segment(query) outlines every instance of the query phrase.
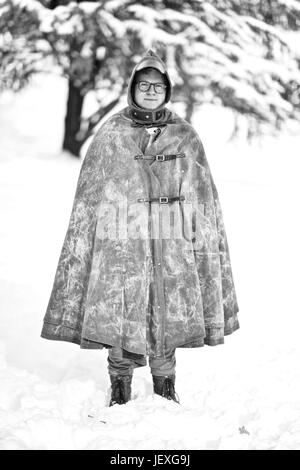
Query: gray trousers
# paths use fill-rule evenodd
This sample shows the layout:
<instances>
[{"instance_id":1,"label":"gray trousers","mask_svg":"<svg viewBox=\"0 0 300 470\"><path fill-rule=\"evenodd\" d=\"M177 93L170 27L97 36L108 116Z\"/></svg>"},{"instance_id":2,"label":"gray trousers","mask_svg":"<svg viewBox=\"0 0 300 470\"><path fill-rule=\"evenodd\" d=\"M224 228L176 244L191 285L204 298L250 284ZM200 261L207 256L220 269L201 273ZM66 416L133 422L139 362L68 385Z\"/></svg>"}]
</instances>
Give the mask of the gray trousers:
<instances>
[{"instance_id":1,"label":"gray trousers","mask_svg":"<svg viewBox=\"0 0 300 470\"><path fill-rule=\"evenodd\" d=\"M108 370L110 375L132 375L135 368L145 366L147 365L147 357L139 354L130 353L118 347L113 347L109 349L108 358ZM149 356L149 364L152 375L159 376L175 375L176 358L175 357L175 349L171 349L166 353L165 357L153 357Z\"/></svg>"}]
</instances>

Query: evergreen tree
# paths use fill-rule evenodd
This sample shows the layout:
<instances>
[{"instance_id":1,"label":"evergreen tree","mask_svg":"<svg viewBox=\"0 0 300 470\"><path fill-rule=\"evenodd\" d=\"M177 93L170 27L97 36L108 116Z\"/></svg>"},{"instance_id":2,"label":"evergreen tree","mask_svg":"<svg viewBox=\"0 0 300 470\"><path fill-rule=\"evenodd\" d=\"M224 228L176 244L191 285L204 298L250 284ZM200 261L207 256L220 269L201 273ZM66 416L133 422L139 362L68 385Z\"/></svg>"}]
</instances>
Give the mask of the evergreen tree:
<instances>
[{"instance_id":1,"label":"evergreen tree","mask_svg":"<svg viewBox=\"0 0 300 470\"><path fill-rule=\"evenodd\" d=\"M243 115L249 119L249 136L261 130L273 131L279 129L290 119L299 120L300 83L299 58L290 45L285 32L299 29L300 17L299 2L294 0L256 0L252 1L226 0L214 0L210 2L198 0L110 0L77 2L66 0L0 0L0 73L2 78L0 88L9 88L17 91L26 85L33 74L53 68L53 59L58 72L68 78L69 90L63 147L78 156L82 145L100 119L117 104L126 91L128 78L133 67L147 47L153 47L166 62L174 82L173 100L185 103L187 121L191 120L196 106L207 102L221 104L234 110L237 117ZM88 118L82 119L82 107L86 96L92 89L97 91L99 110Z\"/></svg>"}]
</instances>

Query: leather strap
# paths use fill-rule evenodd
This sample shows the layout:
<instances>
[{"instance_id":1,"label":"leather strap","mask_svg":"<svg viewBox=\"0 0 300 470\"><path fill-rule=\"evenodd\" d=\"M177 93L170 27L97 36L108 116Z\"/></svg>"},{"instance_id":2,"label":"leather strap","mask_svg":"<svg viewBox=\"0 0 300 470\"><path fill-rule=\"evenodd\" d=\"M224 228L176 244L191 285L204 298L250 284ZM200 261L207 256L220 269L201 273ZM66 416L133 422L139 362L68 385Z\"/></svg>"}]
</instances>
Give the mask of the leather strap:
<instances>
[{"instance_id":1,"label":"leather strap","mask_svg":"<svg viewBox=\"0 0 300 470\"><path fill-rule=\"evenodd\" d=\"M135 156L134 159L137 160L155 160L159 162L167 161L178 158L184 158L186 154L182 153L178 153L180 154L172 154L166 155L162 154L154 155L146 155L140 154Z\"/></svg>"},{"instance_id":2,"label":"leather strap","mask_svg":"<svg viewBox=\"0 0 300 470\"><path fill-rule=\"evenodd\" d=\"M149 202L151 203L156 202L162 204L166 204L171 203L177 201L183 201L185 200L185 196L173 197L162 196L158 198L141 198L137 199L137 202Z\"/></svg>"},{"instance_id":3,"label":"leather strap","mask_svg":"<svg viewBox=\"0 0 300 470\"><path fill-rule=\"evenodd\" d=\"M146 125L152 124L152 125L160 122L164 120L165 116L165 110L162 106L159 110L142 110L135 106L134 109L130 109L130 116L137 124Z\"/></svg>"}]
</instances>

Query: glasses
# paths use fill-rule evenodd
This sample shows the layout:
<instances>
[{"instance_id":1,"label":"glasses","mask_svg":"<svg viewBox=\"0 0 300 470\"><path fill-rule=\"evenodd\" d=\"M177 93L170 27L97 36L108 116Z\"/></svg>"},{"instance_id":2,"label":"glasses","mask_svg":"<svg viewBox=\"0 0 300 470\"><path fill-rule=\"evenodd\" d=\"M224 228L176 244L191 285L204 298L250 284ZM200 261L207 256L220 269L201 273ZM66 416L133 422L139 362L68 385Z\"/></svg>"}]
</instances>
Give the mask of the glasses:
<instances>
[{"instance_id":1,"label":"glasses","mask_svg":"<svg viewBox=\"0 0 300 470\"><path fill-rule=\"evenodd\" d=\"M161 94L165 91L166 87L167 86L162 83L153 83L146 81L138 81L137 83L138 87L141 92L146 92L150 90L151 86L152 84L156 93Z\"/></svg>"}]
</instances>

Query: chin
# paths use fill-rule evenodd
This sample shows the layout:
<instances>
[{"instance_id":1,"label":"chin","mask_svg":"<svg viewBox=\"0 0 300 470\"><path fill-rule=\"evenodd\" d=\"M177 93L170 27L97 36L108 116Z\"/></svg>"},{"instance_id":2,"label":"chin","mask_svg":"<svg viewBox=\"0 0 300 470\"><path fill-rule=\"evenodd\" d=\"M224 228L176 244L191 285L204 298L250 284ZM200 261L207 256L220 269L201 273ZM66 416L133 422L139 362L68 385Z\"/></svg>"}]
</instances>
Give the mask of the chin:
<instances>
[{"instance_id":1,"label":"chin","mask_svg":"<svg viewBox=\"0 0 300 470\"><path fill-rule=\"evenodd\" d=\"M142 104L145 109L149 109L154 110L160 107L162 105L155 102L146 102Z\"/></svg>"}]
</instances>

